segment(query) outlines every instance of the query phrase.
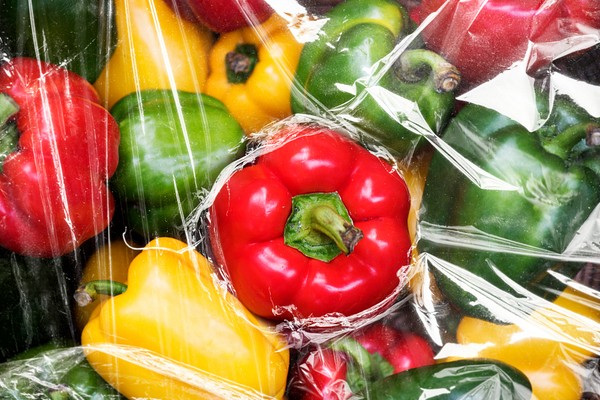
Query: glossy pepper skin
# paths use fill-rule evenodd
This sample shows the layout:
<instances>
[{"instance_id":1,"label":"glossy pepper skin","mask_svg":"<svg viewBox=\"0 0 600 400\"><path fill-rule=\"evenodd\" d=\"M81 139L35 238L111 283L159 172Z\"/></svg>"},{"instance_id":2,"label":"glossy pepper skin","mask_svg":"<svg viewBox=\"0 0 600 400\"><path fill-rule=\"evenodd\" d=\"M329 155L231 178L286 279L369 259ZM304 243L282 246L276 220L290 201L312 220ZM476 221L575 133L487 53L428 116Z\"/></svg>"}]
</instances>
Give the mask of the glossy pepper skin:
<instances>
[{"instance_id":1,"label":"glossy pepper skin","mask_svg":"<svg viewBox=\"0 0 600 400\"><path fill-rule=\"evenodd\" d=\"M207 81L205 93L223 101L234 117L240 122L246 134L250 134L259 130L268 123L282 119L291 114L290 96L292 83L302 46L292 34L285 20L278 15L274 15L261 25L254 27L248 27L222 34L211 49L209 57L210 71Z\"/></svg>"},{"instance_id":2,"label":"glossy pepper skin","mask_svg":"<svg viewBox=\"0 0 600 400\"><path fill-rule=\"evenodd\" d=\"M441 400L459 400L463 399L482 400L502 400L506 399L523 400L532 400L531 386L527 378L523 373L511 366L496 360L474 359L444 362L412 369L388 376L366 387L365 397L371 400L391 400L395 399L418 400L429 397L432 393L436 394L435 398Z\"/></svg>"},{"instance_id":3,"label":"glossy pepper skin","mask_svg":"<svg viewBox=\"0 0 600 400\"><path fill-rule=\"evenodd\" d=\"M0 128L3 132L1 151L4 157L0 179L0 245L10 250L26 255L42 257L56 257L70 252L77 248L86 240L98 234L108 226L114 211L114 200L106 184L107 179L113 175L118 164L119 129L113 117L100 104L94 88L84 78L58 67L29 58L15 58L0 66Z\"/></svg>"},{"instance_id":4,"label":"glossy pepper skin","mask_svg":"<svg viewBox=\"0 0 600 400\"><path fill-rule=\"evenodd\" d=\"M37 58L54 64L58 64L91 82L95 81L112 53L116 44L116 31L114 27L114 14L111 6L112 0L89 1L55 0L1 0L0 5L0 37L7 41L10 55Z\"/></svg>"},{"instance_id":5,"label":"glossy pepper skin","mask_svg":"<svg viewBox=\"0 0 600 400\"><path fill-rule=\"evenodd\" d=\"M254 398L258 393L280 399L285 391L289 354L284 342L269 326L258 320L232 295L213 281L212 268L207 259L184 243L171 238L162 237L151 241L130 265L126 291L115 296L98 308L84 329L81 340L88 361L101 376L127 398L195 399L216 398L233 398L234 394L243 398ZM120 346L134 346L123 353L118 352Z\"/></svg>"},{"instance_id":6,"label":"glossy pepper skin","mask_svg":"<svg viewBox=\"0 0 600 400\"><path fill-rule=\"evenodd\" d=\"M514 324L498 324L471 317L463 317L457 327L456 341L459 346L453 349L449 355L455 358L468 358L475 357L499 360L513 366L523 372L531 382L533 393L538 399L559 400L579 400L582 395L585 376L584 361L598 356L598 323L600 319L598 299L568 286L552 303L547 303L522 320L515 316Z\"/></svg>"},{"instance_id":7,"label":"glossy pepper skin","mask_svg":"<svg viewBox=\"0 0 600 400\"><path fill-rule=\"evenodd\" d=\"M71 301L67 294L74 291L74 283L68 278L74 274L74 265L61 258L49 260L40 258L26 257L1 249L0 254L0 320L0 363L5 361L28 349L42 345L48 341L66 339L74 342L77 337L72 325Z\"/></svg>"},{"instance_id":8,"label":"glossy pepper skin","mask_svg":"<svg viewBox=\"0 0 600 400\"><path fill-rule=\"evenodd\" d=\"M399 275L409 263L411 244L407 226L407 217L410 204L409 194L404 180L386 160L379 158L339 132L315 125L291 125L279 130L270 140L283 145L259 156L255 163L234 173L220 189L210 209L209 229L212 249L219 264L228 275L237 295L245 306L260 316L275 319L318 317L330 313L349 315L368 309L391 295L401 282Z\"/></svg>"},{"instance_id":9,"label":"glossy pepper skin","mask_svg":"<svg viewBox=\"0 0 600 400\"><path fill-rule=\"evenodd\" d=\"M213 40L212 33L200 26L180 18L163 0L114 0L115 19L117 35L117 45L111 57L94 84L105 106L110 109L119 100L128 94L147 89L163 89L201 92L204 88L208 71L207 55Z\"/></svg>"},{"instance_id":10,"label":"glossy pepper skin","mask_svg":"<svg viewBox=\"0 0 600 400\"><path fill-rule=\"evenodd\" d=\"M3 399L23 400L33 398L37 399L60 400L78 399L85 400L126 400L120 394L97 374L84 357L81 348L57 341L48 343L28 350L18 355L5 364L0 364L0 380L3 390Z\"/></svg>"},{"instance_id":11,"label":"glossy pepper skin","mask_svg":"<svg viewBox=\"0 0 600 400\"><path fill-rule=\"evenodd\" d=\"M413 368L434 364L434 353L426 339L412 332L398 330L379 322L342 338L328 345L308 352L294 365L288 389L290 398L305 400L330 400L348 399L354 394L359 394L368 384L387 376Z\"/></svg>"},{"instance_id":12,"label":"glossy pepper skin","mask_svg":"<svg viewBox=\"0 0 600 400\"><path fill-rule=\"evenodd\" d=\"M554 59L559 57L572 46L569 39L575 42L577 36L583 36L592 32L600 26L600 5L593 1L566 0L549 3L539 0L478 0L472 1L446 0L424 0L410 13L417 23L421 23L431 13L438 12L433 20L424 28L422 35L428 47L442 55L459 69L464 79L464 87L472 87L488 80L507 69L515 62L529 57L527 69L532 75L543 67L547 67ZM525 54L531 45L531 55Z\"/></svg>"},{"instance_id":13,"label":"glossy pepper skin","mask_svg":"<svg viewBox=\"0 0 600 400\"><path fill-rule=\"evenodd\" d=\"M323 112L319 103L335 115L339 115L362 128L383 144L402 155L407 155L427 141L409 127L402 122L408 118L414 121L422 119L420 128L437 134L446 123L454 107L454 90L460 82L459 72L441 57L431 51L417 48L406 50L397 56L393 54L395 47L412 29L406 10L396 1L388 0L349 0L339 4L324 15L327 21L320 31L317 39L304 45L296 72L295 78L298 89L292 92L292 112L297 113L319 114Z\"/></svg>"},{"instance_id":14,"label":"glossy pepper skin","mask_svg":"<svg viewBox=\"0 0 600 400\"><path fill-rule=\"evenodd\" d=\"M235 0L166 0L178 14L191 21L198 22L215 32L224 33L232 31L249 26L253 26L263 22L273 14L273 9L269 6L268 1L260 0L243 0L239 2Z\"/></svg>"},{"instance_id":15,"label":"glossy pepper skin","mask_svg":"<svg viewBox=\"0 0 600 400\"><path fill-rule=\"evenodd\" d=\"M132 94L122 99L110 110L119 125L123 141L119 149L120 162L111 184L120 202L126 224L134 231L144 236L147 241L154 236L167 235L174 236L183 223L182 216L187 216L199 202L198 191L209 188L223 168L238 157L244 150L243 132L240 126L220 101L205 94L165 90L150 90Z\"/></svg>"},{"instance_id":16,"label":"glossy pepper skin","mask_svg":"<svg viewBox=\"0 0 600 400\"><path fill-rule=\"evenodd\" d=\"M453 276L443 265L431 268L446 299L466 315L487 320L500 322L506 320L499 310L493 311L486 299L497 303L497 295L523 297L522 291L552 300L565 286L548 272L554 271L572 277L582 267L582 263L556 260L543 254L561 254L600 201L600 178L585 162L598 163L598 158L587 158L582 150L595 148L598 144L590 140L598 130L599 123L565 98L557 98L547 122L532 134L515 122L493 110L473 105L465 106L448 127L443 136L444 141L477 167L497 178L502 185L481 188L439 153L434 154L426 180L420 217L421 239L417 244L420 253L427 253L455 265L460 276ZM485 183L485 177L475 174L475 179ZM471 285L483 285L483 290L474 290ZM446 229L441 236L435 234L438 228ZM475 238L484 241L476 245ZM452 234L448 234L448 227L452 227Z\"/></svg>"}]
</instances>

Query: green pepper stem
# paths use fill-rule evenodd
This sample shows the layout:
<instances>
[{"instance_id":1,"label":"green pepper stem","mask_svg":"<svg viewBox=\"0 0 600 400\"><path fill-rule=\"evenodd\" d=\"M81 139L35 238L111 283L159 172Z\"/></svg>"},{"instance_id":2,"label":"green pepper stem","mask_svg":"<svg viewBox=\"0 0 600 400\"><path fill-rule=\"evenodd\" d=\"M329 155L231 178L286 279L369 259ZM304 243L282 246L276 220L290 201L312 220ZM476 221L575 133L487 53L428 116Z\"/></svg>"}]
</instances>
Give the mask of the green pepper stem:
<instances>
[{"instance_id":1,"label":"green pepper stem","mask_svg":"<svg viewBox=\"0 0 600 400\"><path fill-rule=\"evenodd\" d=\"M459 70L438 54L432 51L425 49L411 49L403 52L398 61L396 73L399 78L409 82L418 82L429 76L433 79L435 90L440 93L454 91L460 83L461 79Z\"/></svg>"},{"instance_id":2,"label":"green pepper stem","mask_svg":"<svg viewBox=\"0 0 600 400\"><path fill-rule=\"evenodd\" d=\"M94 301L98 295L104 295L115 296L124 293L127 289L127 285L123 283L109 280L94 280L96 281L91 281L83 285L77 289L74 295L75 300L80 307L84 307Z\"/></svg>"},{"instance_id":3,"label":"green pepper stem","mask_svg":"<svg viewBox=\"0 0 600 400\"><path fill-rule=\"evenodd\" d=\"M347 210L338 193L333 192L329 193L313 193L293 196L292 201L292 211L286 223L284 231L284 243L298 250L308 257L326 262L330 261L342 253L347 254L351 253L363 236L362 231L354 226Z\"/></svg>"},{"instance_id":4,"label":"green pepper stem","mask_svg":"<svg viewBox=\"0 0 600 400\"><path fill-rule=\"evenodd\" d=\"M8 95L4 93L0 93L0 126L4 126L12 116L13 116L19 111L19 107L15 101Z\"/></svg>"},{"instance_id":5,"label":"green pepper stem","mask_svg":"<svg viewBox=\"0 0 600 400\"><path fill-rule=\"evenodd\" d=\"M326 205L318 206L311 209L311 227L324 234L334 241L340 250L345 254L351 253L358 242L364 236L361 231L339 215L337 211L331 207Z\"/></svg>"},{"instance_id":6,"label":"green pepper stem","mask_svg":"<svg viewBox=\"0 0 600 400\"><path fill-rule=\"evenodd\" d=\"M572 150L579 142L584 141L588 147L595 147L600 145L600 126L588 122L573 125L551 138L543 142L543 146L545 150L564 159L568 158Z\"/></svg>"},{"instance_id":7,"label":"green pepper stem","mask_svg":"<svg viewBox=\"0 0 600 400\"><path fill-rule=\"evenodd\" d=\"M251 75L258 61L258 51L255 45L249 44L240 44L236 46L235 51L231 51L226 54L225 62L226 68L226 74L228 82L234 84L245 83Z\"/></svg>"}]
</instances>

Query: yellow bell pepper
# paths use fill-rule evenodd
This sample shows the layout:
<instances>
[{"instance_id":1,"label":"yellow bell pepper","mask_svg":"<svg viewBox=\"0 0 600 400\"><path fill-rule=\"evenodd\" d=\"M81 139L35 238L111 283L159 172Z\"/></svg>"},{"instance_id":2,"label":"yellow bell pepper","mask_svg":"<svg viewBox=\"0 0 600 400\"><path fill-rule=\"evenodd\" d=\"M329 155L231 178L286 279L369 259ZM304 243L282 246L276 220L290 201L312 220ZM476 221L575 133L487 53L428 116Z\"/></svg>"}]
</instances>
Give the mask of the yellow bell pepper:
<instances>
[{"instance_id":1,"label":"yellow bell pepper","mask_svg":"<svg viewBox=\"0 0 600 400\"><path fill-rule=\"evenodd\" d=\"M289 29L285 20L277 14L273 14L267 21L260 25L244 28L221 35L214 45L209 56L210 71L206 86L206 93L222 101L247 134L257 132L267 124L291 115L291 88L302 47L301 43L296 40Z\"/></svg>"},{"instance_id":2,"label":"yellow bell pepper","mask_svg":"<svg viewBox=\"0 0 600 400\"><path fill-rule=\"evenodd\" d=\"M115 15L118 41L114 53L104 68L94 85L106 107L110 108L120 99L128 94L145 89L175 89L192 92L203 92L208 72L208 54L213 42L213 34L203 27L179 17L164 0L114 0Z\"/></svg>"},{"instance_id":3,"label":"yellow bell pepper","mask_svg":"<svg viewBox=\"0 0 600 400\"><path fill-rule=\"evenodd\" d=\"M462 318L457 328L457 344L453 344L442 350L440 356L449 359L479 357L496 359L507 363L522 371L530 380L535 398L547 400L579 400L583 391L581 379L577 372L585 360L600 355L600 303L598 299L569 287L553 303L534 311L522 323L501 325L470 317Z\"/></svg>"},{"instance_id":4,"label":"yellow bell pepper","mask_svg":"<svg viewBox=\"0 0 600 400\"><path fill-rule=\"evenodd\" d=\"M289 352L284 341L265 323L254 317L239 301L216 282L211 272L211 265L202 255L178 240L162 237L151 241L131 263L124 292L101 304L95 311L82 334L82 345L88 361L103 378L128 398L184 399L283 398L289 362ZM79 296L91 294L106 281L97 281L95 286L91 283L78 292Z\"/></svg>"},{"instance_id":5,"label":"yellow bell pepper","mask_svg":"<svg viewBox=\"0 0 600 400\"><path fill-rule=\"evenodd\" d=\"M85 264L80 281L81 284L97 280L113 280L119 282L126 282L128 269L131 262L139 252L122 240L114 240L97 249L89 258ZM75 308L74 313L77 328L81 331L85 326L95 308L102 302L107 300L111 297L107 295L99 295L94 301L85 306Z\"/></svg>"}]
</instances>

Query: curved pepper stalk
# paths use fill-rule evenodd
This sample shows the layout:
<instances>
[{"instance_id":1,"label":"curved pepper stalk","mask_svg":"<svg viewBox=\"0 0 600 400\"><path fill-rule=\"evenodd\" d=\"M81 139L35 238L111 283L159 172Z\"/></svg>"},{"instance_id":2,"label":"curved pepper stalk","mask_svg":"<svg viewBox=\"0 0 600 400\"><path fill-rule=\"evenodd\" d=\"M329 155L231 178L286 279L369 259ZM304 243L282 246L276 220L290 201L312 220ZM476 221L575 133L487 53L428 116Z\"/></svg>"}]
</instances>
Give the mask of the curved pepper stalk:
<instances>
[{"instance_id":1,"label":"curved pepper stalk","mask_svg":"<svg viewBox=\"0 0 600 400\"><path fill-rule=\"evenodd\" d=\"M460 72L439 55L426 49L409 48L399 52L398 44L412 29L406 10L394 0L349 0L337 5L326 14L327 20L317 40L304 44L295 78L295 87L292 93L292 110L296 113L321 113L330 112L353 123L366 131L375 139L401 155L408 155L426 142L422 135L424 130L431 134L439 134L449 118L454 106L454 91L460 83Z\"/></svg>"}]
</instances>

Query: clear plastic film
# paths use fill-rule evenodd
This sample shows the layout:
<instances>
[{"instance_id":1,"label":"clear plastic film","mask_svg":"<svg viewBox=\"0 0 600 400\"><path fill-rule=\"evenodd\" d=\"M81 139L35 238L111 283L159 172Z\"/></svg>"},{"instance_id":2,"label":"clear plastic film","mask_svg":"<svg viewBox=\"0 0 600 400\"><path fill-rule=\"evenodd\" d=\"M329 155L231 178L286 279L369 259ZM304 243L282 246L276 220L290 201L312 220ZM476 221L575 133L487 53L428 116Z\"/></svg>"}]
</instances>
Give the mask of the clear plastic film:
<instances>
[{"instance_id":1,"label":"clear plastic film","mask_svg":"<svg viewBox=\"0 0 600 400\"><path fill-rule=\"evenodd\" d=\"M600 396L600 274L600 5L586 0L101 0L0 0L0 363L0 398L5 399L424 399L591 399Z\"/></svg>"}]
</instances>

